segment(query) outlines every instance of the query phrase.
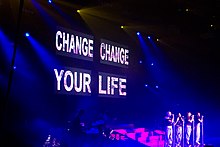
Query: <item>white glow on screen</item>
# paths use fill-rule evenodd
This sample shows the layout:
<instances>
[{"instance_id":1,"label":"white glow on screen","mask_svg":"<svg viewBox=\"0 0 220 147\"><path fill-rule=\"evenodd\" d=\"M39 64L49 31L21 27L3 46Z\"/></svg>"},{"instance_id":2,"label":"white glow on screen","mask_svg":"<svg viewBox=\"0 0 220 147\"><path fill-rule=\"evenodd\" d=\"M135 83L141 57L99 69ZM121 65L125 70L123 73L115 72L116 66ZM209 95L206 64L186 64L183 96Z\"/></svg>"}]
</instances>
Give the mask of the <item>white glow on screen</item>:
<instances>
[{"instance_id":1,"label":"white glow on screen","mask_svg":"<svg viewBox=\"0 0 220 147\"><path fill-rule=\"evenodd\" d=\"M106 90L103 90L102 87L103 84L101 83L103 82L102 77L103 76L99 75L99 94L106 94L107 93Z\"/></svg>"},{"instance_id":2,"label":"white glow on screen","mask_svg":"<svg viewBox=\"0 0 220 147\"><path fill-rule=\"evenodd\" d=\"M64 87L66 91L71 91L73 88L73 75L71 71L66 71L64 75ZM68 84L68 76L70 80L69 84L70 82L69 86Z\"/></svg>"},{"instance_id":3,"label":"white glow on screen","mask_svg":"<svg viewBox=\"0 0 220 147\"><path fill-rule=\"evenodd\" d=\"M60 90L60 84L62 76L63 76L64 70L61 70L59 75L58 73L58 70L56 69L54 69L55 74L57 82L57 90Z\"/></svg>"},{"instance_id":4,"label":"white glow on screen","mask_svg":"<svg viewBox=\"0 0 220 147\"><path fill-rule=\"evenodd\" d=\"M126 91L123 91L123 89L126 89L126 85L125 85L127 81L126 79L120 78L119 81L119 87L120 85L119 91L119 95L126 96L127 95Z\"/></svg>"},{"instance_id":5,"label":"white glow on screen","mask_svg":"<svg viewBox=\"0 0 220 147\"><path fill-rule=\"evenodd\" d=\"M76 91L77 92L81 92L82 90L82 73L79 73L79 77L78 79L77 72L74 72L74 76L75 78L74 83L74 87ZM79 82L78 83L78 81L79 81Z\"/></svg>"},{"instance_id":6,"label":"white glow on screen","mask_svg":"<svg viewBox=\"0 0 220 147\"><path fill-rule=\"evenodd\" d=\"M114 77L111 77L111 95L114 95L114 90L118 88L118 78Z\"/></svg>"},{"instance_id":7,"label":"white glow on screen","mask_svg":"<svg viewBox=\"0 0 220 147\"><path fill-rule=\"evenodd\" d=\"M81 33L79 33L79 35L75 33L76 34L67 31L63 31L59 30L56 33L56 38L55 43L57 51L63 55L68 56L75 57L72 55L77 55L79 56L92 58L93 56L93 39L89 38L88 36L84 35Z\"/></svg>"},{"instance_id":8,"label":"white glow on screen","mask_svg":"<svg viewBox=\"0 0 220 147\"><path fill-rule=\"evenodd\" d=\"M83 92L87 92L88 90L88 93L91 93L91 89L90 85L91 81L91 75L90 74L84 73L83 80L83 84L84 82L83 87Z\"/></svg>"},{"instance_id":9,"label":"white glow on screen","mask_svg":"<svg viewBox=\"0 0 220 147\"><path fill-rule=\"evenodd\" d=\"M61 31L57 31L56 36L56 46L57 50L61 51L60 50L62 49L62 45L59 41L60 38L62 38L62 34Z\"/></svg>"},{"instance_id":10,"label":"white glow on screen","mask_svg":"<svg viewBox=\"0 0 220 147\"><path fill-rule=\"evenodd\" d=\"M128 60L129 56L128 53L129 55L129 50L125 48L105 43L102 42L100 46L100 57L102 61L106 61L106 63L112 63L110 62L117 63L123 65L127 65L129 64Z\"/></svg>"},{"instance_id":11,"label":"white glow on screen","mask_svg":"<svg viewBox=\"0 0 220 147\"><path fill-rule=\"evenodd\" d=\"M109 74L109 75L105 73L99 73L99 94L109 96L107 95L115 97L122 96L126 96L127 92L126 94L126 84L127 80L126 79L116 75L113 75Z\"/></svg>"},{"instance_id":12,"label":"white glow on screen","mask_svg":"<svg viewBox=\"0 0 220 147\"><path fill-rule=\"evenodd\" d=\"M61 91L63 93L67 93L71 92L71 94L81 93L91 93L91 76L89 72L89 71L84 70L80 69L73 68L65 71L61 69L59 73L57 69L54 69L56 80L56 89L57 91Z\"/></svg>"}]
</instances>

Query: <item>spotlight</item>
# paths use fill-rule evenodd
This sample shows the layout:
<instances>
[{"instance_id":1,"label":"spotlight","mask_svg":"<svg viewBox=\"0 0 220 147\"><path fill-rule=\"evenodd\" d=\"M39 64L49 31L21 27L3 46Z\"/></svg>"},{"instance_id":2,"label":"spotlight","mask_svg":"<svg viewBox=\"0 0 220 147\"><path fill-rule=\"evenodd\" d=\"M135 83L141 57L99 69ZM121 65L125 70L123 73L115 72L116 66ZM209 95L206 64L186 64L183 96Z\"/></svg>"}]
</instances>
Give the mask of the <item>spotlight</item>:
<instances>
[{"instance_id":1,"label":"spotlight","mask_svg":"<svg viewBox=\"0 0 220 147\"><path fill-rule=\"evenodd\" d=\"M122 30L124 27L125 26L121 26Z\"/></svg>"},{"instance_id":2,"label":"spotlight","mask_svg":"<svg viewBox=\"0 0 220 147\"><path fill-rule=\"evenodd\" d=\"M140 32L137 32L137 35L140 35Z\"/></svg>"},{"instance_id":3,"label":"spotlight","mask_svg":"<svg viewBox=\"0 0 220 147\"><path fill-rule=\"evenodd\" d=\"M152 66L155 64L151 63L151 67Z\"/></svg>"},{"instance_id":4,"label":"spotlight","mask_svg":"<svg viewBox=\"0 0 220 147\"><path fill-rule=\"evenodd\" d=\"M213 27L212 23L210 26L211 27Z\"/></svg>"},{"instance_id":5,"label":"spotlight","mask_svg":"<svg viewBox=\"0 0 220 147\"><path fill-rule=\"evenodd\" d=\"M78 13L80 13L80 10L77 10Z\"/></svg>"},{"instance_id":6,"label":"spotlight","mask_svg":"<svg viewBox=\"0 0 220 147\"><path fill-rule=\"evenodd\" d=\"M52 0L48 0L48 3L52 3Z\"/></svg>"},{"instance_id":7,"label":"spotlight","mask_svg":"<svg viewBox=\"0 0 220 147\"><path fill-rule=\"evenodd\" d=\"M26 37L29 37L30 35L27 31L25 34Z\"/></svg>"},{"instance_id":8,"label":"spotlight","mask_svg":"<svg viewBox=\"0 0 220 147\"><path fill-rule=\"evenodd\" d=\"M139 63L142 64L142 60L140 60Z\"/></svg>"},{"instance_id":9,"label":"spotlight","mask_svg":"<svg viewBox=\"0 0 220 147\"><path fill-rule=\"evenodd\" d=\"M156 41L158 42L159 40L157 37Z\"/></svg>"},{"instance_id":10,"label":"spotlight","mask_svg":"<svg viewBox=\"0 0 220 147\"><path fill-rule=\"evenodd\" d=\"M159 86L155 86L157 90L159 87Z\"/></svg>"},{"instance_id":11,"label":"spotlight","mask_svg":"<svg viewBox=\"0 0 220 147\"><path fill-rule=\"evenodd\" d=\"M151 39L150 35L149 37L148 35L148 39Z\"/></svg>"},{"instance_id":12,"label":"spotlight","mask_svg":"<svg viewBox=\"0 0 220 147\"><path fill-rule=\"evenodd\" d=\"M147 83L146 85L145 83L145 87L148 87Z\"/></svg>"},{"instance_id":13,"label":"spotlight","mask_svg":"<svg viewBox=\"0 0 220 147\"><path fill-rule=\"evenodd\" d=\"M16 68L16 66L13 66L14 71Z\"/></svg>"},{"instance_id":14,"label":"spotlight","mask_svg":"<svg viewBox=\"0 0 220 147\"><path fill-rule=\"evenodd\" d=\"M184 10L187 12L190 10L188 8Z\"/></svg>"}]
</instances>

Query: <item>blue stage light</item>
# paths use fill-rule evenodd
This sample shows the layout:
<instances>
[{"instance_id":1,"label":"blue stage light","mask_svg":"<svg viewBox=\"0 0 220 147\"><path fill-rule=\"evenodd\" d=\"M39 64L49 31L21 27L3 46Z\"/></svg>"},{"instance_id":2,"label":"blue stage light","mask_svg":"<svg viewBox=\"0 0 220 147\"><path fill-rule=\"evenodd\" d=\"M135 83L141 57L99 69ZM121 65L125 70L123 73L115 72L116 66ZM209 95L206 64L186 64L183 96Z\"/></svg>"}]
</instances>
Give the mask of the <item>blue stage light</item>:
<instances>
[{"instance_id":1,"label":"blue stage light","mask_svg":"<svg viewBox=\"0 0 220 147\"><path fill-rule=\"evenodd\" d=\"M147 83L146 85L145 83L145 87L148 87Z\"/></svg>"},{"instance_id":2,"label":"blue stage light","mask_svg":"<svg viewBox=\"0 0 220 147\"><path fill-rule=\"evenodd\" d=\"M142 60L140 60L139 63L142 64Z\"/></svg>"},{"instance_id":3,"label":"blue stage light","mask_svg":"<svg viewBox=\"0 0 220 147\"><path fill-rule=\"evenodd\" d=\"M29 41L33 48L35 52L44 64L44 67L45 65L46 69L50 69L52 68L51 66L52 64L57 65L59 64L55 58L54 59L52 55L51 57L51 53L50 55L47 48L46 48L38 41L33 37L30 34L30 37L27 37L28 42Z\"/></svg>"},{"instance_id":4,"label":"blue stage light","mask_svg":"<svg viewBox=\"0 0 220 147\"><path fill-rule=\"evenodd\" d=\"M157 90L159 87L160 86L156 86Z\"/></svg>"},{"instance_id":5,"label":"blue stage light","mask_svg":"<svg viewBox=\"0 0 220 147\"><path fill-rule=\"evenodd\" d=\"M28 37L31 35L27 32L26 34L25 32L25 36Z\"/></svg>"},{"instance_id":6,"label":"blue stage light","mask_svg":"<svg viewBox=\"0 0 220 147\"><path fill-rule=\"evenodd\" d=\"M150 35L149 37L148 35L148 39L151 39Z\"/></svg>"},{"instance_id":7,"label":"blue stage light","mask_svg":"<svg viewBox=\"0 0 220 147\"><path fill-rule=\"evenodd\" d=\"M16 68L16 66L13 66L14 71Z\"/></svg>"},{"instance_id":8,"label":"blue stage light","mask_svg":"<svg viewBox=\"0 0 220 147\"><path fill-rule=\"evenodd\" d=\"M140 32L137 32L137 35L140 35Z\"/></svg>"},{"instance_id":9,"label":"blue stage light","mask_svg":"<svg viewBox=\"0 0 220 147\"><path fill-rule=\"evenodd\" d=\"M48 0L49 3L52 3L52 0Z\"/></svg>"},{"instance_id":10,"label":"blue stage light","mask_svg":"<svg viewBox=\"0 0 220 147\"><path fill-rule=\"evenodd\" d=\"M151 67L152 66L155 64L151 63Z\"/></svg>"}]
</instances>

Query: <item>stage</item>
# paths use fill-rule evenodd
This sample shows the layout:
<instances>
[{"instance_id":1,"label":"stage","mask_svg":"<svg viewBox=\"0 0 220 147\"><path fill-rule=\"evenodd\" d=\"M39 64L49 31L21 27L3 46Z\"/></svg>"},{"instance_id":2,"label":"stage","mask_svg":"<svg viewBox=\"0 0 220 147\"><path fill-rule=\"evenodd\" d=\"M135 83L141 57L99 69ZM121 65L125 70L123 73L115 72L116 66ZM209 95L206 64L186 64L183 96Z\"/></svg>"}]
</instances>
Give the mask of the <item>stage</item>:
<instances>
[{"instance_id":1,"label":"stage","mask_svg":"<svg viewBox=\"0 0 220 147\"><path fill-rule=\"evenodd\" d=\"M133 1L119 0L0 0L0 100L1 136L0 146L4 146L4 142L9 146L36 147L43 146L49 135L53 139L59 142L60 146L104 146L132 146L161 147L165 144L165 133L164 118L168 110L176 117L179 112L186 118L188 111L194 115L200 112L204 119L204 143L208 146L220 146L220 124L219 96L220 70L219 65L220 61L219 54L219 14L218 2L208 1L195 2L191 1L137 0ZM93 126L98 119L108 123L107 128L112 130L109 136ZM71 126L80 126L82 121L85 127L82 134L71 133ZM75 125L69 124L76 120Z\"/></svg>"}]
</instances>

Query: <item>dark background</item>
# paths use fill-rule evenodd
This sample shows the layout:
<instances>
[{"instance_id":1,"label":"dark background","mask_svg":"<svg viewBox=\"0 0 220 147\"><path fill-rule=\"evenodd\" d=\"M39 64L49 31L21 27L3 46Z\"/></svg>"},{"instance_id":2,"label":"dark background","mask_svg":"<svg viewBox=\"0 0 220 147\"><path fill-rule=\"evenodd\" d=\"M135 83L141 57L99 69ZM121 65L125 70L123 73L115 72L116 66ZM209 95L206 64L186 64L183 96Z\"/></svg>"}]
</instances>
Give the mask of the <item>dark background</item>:
<instances>
[{"instance_id":1,"label":"dark background","mask_svg":"<svg viewBox=\"0 0 220 147\"><path fill-rule=\"evenodd\" d=\"M9 97L6 96L11 61L16 38L16 29L18 21L19 7L19 1L7 0L0 0L0 29L1 33L0 68L0 86L3 122L7 122L7 130L6 137L28 144L35 142L41 143L51 128L62 128L66 126L68 120L71 120L80 109L86 109L86 118L88 122L93 120L97 113L107 111L112 118L117 118L117 124L133 123L137 126L149 128L162 128L163 117L169 109L175 114L181 112L184 116L188 110L193 113L200 112L205 116L205 142L213 144L220 135L219 119L220 113L218 100L220 96L219 57L219 10L220 4L219 0L197 0L193 1L180 0L176 1L172 0L168 1L158 0L151 1L145 0L126 1L122 0L65 0L61 1L57 0L51 5L45 0L24 0L22 14L17 41L15 65L16 69L13 74ZM94 62L69 58L56 55L54 43L56 26L60 26L94 36L95 44ZM54 78L53 67L66 67L64 66L88 69L92 71L93 83L92 96L57 95L54 91ZM130 52L130 64L128 69L111 66L100 63L98 49L101 38L129 46ZM98 87L95 80L99 71L127 76L127 98L123 99L99 97L97 93ZM26 31L44 47L37 46L38 50L45 49L49 56L38 56L33 47L24 35ZM147 51L142 48L136 34L138 30L149 48ZM148 39L149 34L158 48L153 48ZM75 11L79 9L83 10L81 14ZM6 112L3 106L7 102ZM125 25L124 30L119 27ZM155 42L158 37L160 42ZM87 10L83 8L93 8ZM141 59L142 64L138 63ZM153 62L154 66L149 65ZM159 88L155 88L158 84Z\"/></svg>"}]
</instances>

